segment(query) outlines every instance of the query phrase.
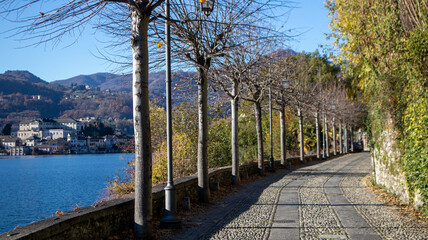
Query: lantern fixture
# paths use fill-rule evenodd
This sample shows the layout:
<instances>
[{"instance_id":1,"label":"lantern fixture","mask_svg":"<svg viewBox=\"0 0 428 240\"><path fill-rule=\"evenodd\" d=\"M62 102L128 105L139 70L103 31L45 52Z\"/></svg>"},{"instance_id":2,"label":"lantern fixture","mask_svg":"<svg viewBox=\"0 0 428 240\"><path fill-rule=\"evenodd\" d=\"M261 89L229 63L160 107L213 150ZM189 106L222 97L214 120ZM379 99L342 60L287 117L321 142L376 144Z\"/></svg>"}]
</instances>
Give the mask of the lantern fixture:
<instances>
[{"instance_id":1,"label":"lantern fixture","mask_svg":"<svg viewBox=\"0 0 428 240\"><path fill-rule=\"evenodd\" d=\"M290 80L289 80L285 78L282 80L282 85L284 90L286 90L290 88Z\"/></svg>"},{"instance_id":2,"label":"lantern fixture","mask_svg":"<svg viewBox=\"0 0 428 240\"><path fill-rule=\"evenodd\" d=\"M202 9L202 10L207 17L210 15L213 10L214 6L214 1L216 0L200 0L201 5Z\"/></svg>"}]
</instances>

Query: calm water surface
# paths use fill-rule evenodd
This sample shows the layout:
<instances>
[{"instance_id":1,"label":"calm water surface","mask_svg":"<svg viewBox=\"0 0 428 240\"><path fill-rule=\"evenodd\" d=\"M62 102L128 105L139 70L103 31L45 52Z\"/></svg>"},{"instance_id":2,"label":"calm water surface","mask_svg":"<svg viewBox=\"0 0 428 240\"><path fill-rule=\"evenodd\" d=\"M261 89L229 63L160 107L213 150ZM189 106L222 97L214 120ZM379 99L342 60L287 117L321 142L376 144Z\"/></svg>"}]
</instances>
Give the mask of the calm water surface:
<instances>
[{"instance_id":1,"label":"calm water surface","mask_svg":"<svg viewBox=\"0 0 428 240\"><path fill-rule=\"evenodd\" d=\"M121 169L126 166L126 162L131 159L134 155L124 154L105 154L101 155L72 155L0 157L0 233L11 230L16 226L22 226L54 215L57 210L64 211L70 211L75 207L89 206L100 199L106 185L106 180L108 176L112 176Z\"/></svg>"}]
</instances>

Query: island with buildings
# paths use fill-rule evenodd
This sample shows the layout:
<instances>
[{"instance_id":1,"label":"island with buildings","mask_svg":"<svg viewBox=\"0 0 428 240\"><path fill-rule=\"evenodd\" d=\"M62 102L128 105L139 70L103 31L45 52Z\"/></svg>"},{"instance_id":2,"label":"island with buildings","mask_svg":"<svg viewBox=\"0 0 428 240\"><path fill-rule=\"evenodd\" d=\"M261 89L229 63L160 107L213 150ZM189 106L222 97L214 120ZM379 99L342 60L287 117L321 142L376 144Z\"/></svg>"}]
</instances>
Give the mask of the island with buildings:
<instances>
[{"instance_id":1,"label":"island with buildings","mask_svg":"<svg viewBox=\"0 0 428 240\"><path fill-rule=\"evenodd\" d=\"M91 119L85 119L77 120L69 118L65 119L55 119L42 118L20 122L18 130L7 135L0 135L0 155L7 155L15 156L28 155L51 154L75 154L98 153L115 153L122 152L123 146L133 139L131 136L120 134L114 134L114 132L110 127L109 131L98 131L105 127L101 122L94 124L95 120Z\"/></svg>"}]
</instances>

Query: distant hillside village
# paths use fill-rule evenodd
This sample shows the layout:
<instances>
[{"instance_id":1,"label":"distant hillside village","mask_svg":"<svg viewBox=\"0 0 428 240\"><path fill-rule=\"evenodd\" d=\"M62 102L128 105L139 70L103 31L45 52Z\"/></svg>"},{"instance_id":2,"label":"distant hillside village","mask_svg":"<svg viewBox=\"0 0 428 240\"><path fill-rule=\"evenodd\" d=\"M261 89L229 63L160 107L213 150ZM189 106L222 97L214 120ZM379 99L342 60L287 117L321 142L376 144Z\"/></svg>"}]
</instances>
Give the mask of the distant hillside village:
<instances>
[{"instance_id":1,"label":"distant hillside village","mask_svg":"<svg viewBox=\"0 0 428 240\"><path fill-rule=\"evenodd\" d=\"M43 118L34 120L20 122L18 131L8 133L11 135L0 135L0 155L7 155L15 156L24 155L53 154L74 154L97 153L111 153L122 152L122 146L126 145L131 140L131 136L121 135L114 135L113 129L109 127L105 127L103 123L88 118L84 119L76 120L70 118L66 119L51 119Z\"/></svg>"}]
</instances>

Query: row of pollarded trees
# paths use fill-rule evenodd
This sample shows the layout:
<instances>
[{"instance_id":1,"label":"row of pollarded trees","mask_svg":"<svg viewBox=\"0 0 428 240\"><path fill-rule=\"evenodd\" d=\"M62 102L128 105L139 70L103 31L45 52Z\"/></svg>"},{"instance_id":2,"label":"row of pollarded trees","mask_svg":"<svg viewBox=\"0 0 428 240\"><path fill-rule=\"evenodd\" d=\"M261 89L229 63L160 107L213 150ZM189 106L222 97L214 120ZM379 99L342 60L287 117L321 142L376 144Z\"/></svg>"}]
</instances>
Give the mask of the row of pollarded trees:
<instances>
[{"instance_id":1,"label":"row of pollarded trees","mask_svg":"<svg viewBox=\"0 0 428 240\"><path fill-rule=\"evenodd\" d=\"M321 128L326 136L324 144L325 154L328 158L330 153L328 131L328 125L332 126L333 150L336 155L337 146L336 129L339 124L339 137L340 153L346 152L349 147L347 130L360 126L362 118L363 106L351 100L347 93L347 89L339 77L339 69L327 61L326 57L320 56L317 52L313 54L301 53L294 54L290 52L269 52L272 48L270 42L259 43L252 48L244 48L225 57L224 65L214 71L214 83L228 95L231 101L232 141L232 174L234 183L239 182L238 115L239 100L244 100L254 103L254 108L258 147L258 168L259 174L263 174L264 168L264 155L262 123L262 108L266 103L270 90L274 108L280 112L281 140L281 164L286 166L286 122L285 118L287 111L294 113L299 120L300 155L301 161L304 161L304 118L312 119L316 126L316 151L319 158L321 146L320 134ZM323 126L319 128L320 117L323 121ZM345 136L341 136L344 129ZM344 142L345 147L341 147Z\"/></svg>"},{"instance_id":2,"label":"row of pollarded trees","mask_svg":"<svg viewBox=\"0 0 428 240\"><path fill-rule=\"evenodd\" d=\"M348 90L343 79L340 79L340 69L329 62L325 56L320 56L318 52L312 54L304 53L298 53L295 55L290 55L275 66L276 78L272 78L272 83L274 98L280 111L284 112L287 106L299 118L299 135L300 155L301 161L304 161L304 149L303 118L312 119L315 125L316 133L316 154L319 159L321 156L321 146L323 146L323 157L330 157L329 129L330 125L332 129L332 140L333 151L336 156L337 148L337 134L336 129L339 128L339 137L340 153L344 152L347 153L350 146L347 139L351 139L346 129L350 130L351 134L353 128L361 126L364 114L364 107L356 101L348 94ZM342 129L344 130L346 136L342 136ZM285 164L285 157L281 160ZM284 86L285 82L290 86ZM342 147L343 142L346 146ZM319 124L321 119L322 125Z\"/></svg>"}]
</instances>

